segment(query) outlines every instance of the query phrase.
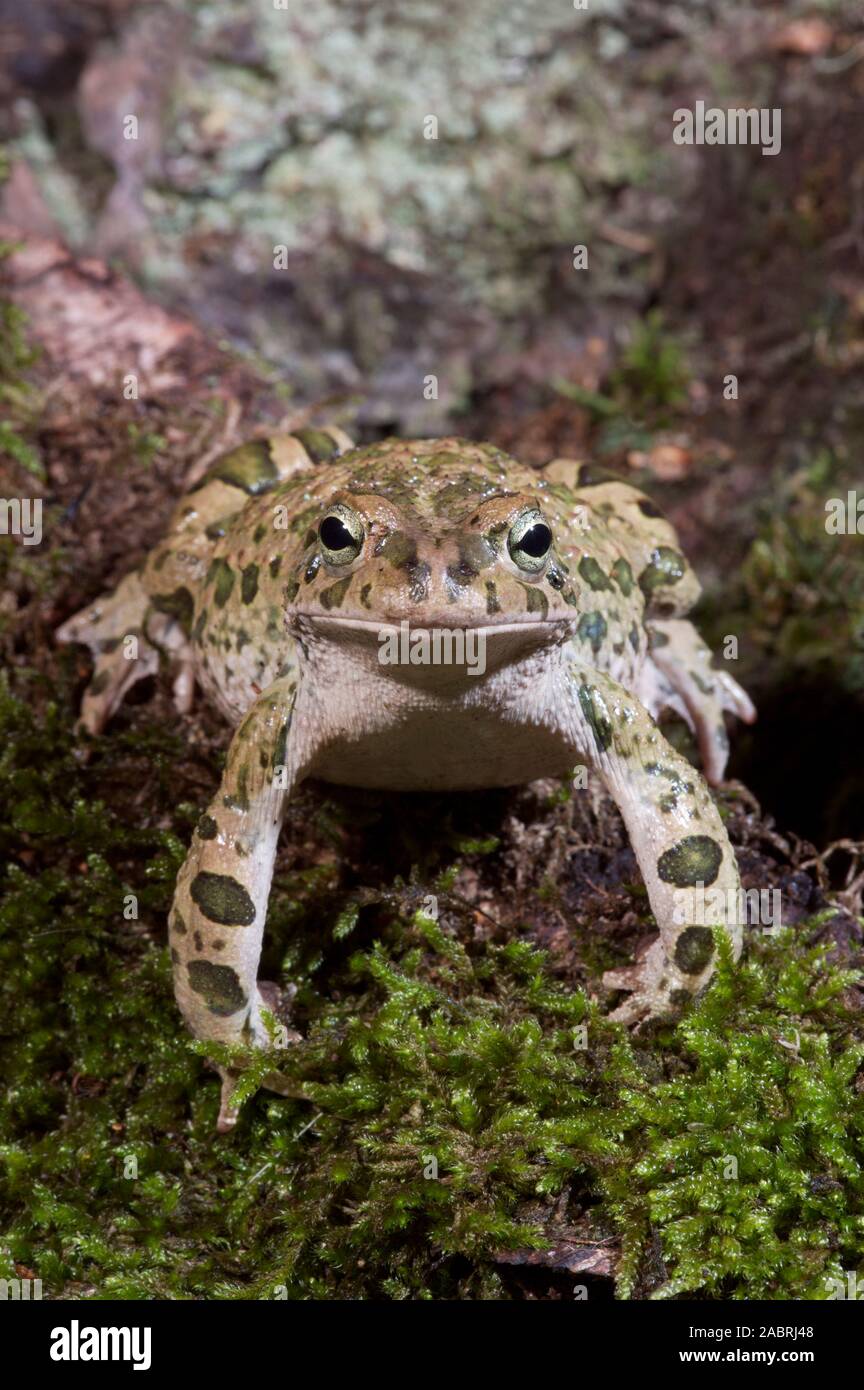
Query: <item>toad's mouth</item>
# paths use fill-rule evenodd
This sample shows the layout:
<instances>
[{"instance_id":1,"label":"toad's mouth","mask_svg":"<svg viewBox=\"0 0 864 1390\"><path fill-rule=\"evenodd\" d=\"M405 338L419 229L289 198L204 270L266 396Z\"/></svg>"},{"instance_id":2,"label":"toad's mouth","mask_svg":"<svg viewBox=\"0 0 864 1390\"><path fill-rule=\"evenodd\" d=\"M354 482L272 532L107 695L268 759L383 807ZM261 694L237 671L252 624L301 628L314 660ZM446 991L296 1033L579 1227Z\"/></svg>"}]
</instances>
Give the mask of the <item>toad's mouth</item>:
<instances>
[{"instance_id":1,"label":"toad's mouth","mask_svg":"<svg viewBox=\"0 0 864 1390\"><path fill-rule=\"evenodd\" d=\"M303 630L309 624L320 630L331 628L347 635L354 631L359 639L369 636L406 630L411 634L425 632L448 631L475 632L489 637L511 634L522 636L535 635L554 640L564 640L575 631L578 619L557 617L542 620L530 612L520 619L509 615L498 618L490 616L483 621L471 620L454 615L433 614L420 623L404 617L388 619L364 619L314 611L297 610L289 618L289 629L295 626Z\"/></svg>"},{"instance_id":2,"label":"toad's mouth","mask_svg":"<svg viewBox=\"0 0 864 1390\"><path fill-rule=\"evenodd\" d=\"M397 621L370 620L318 612L290 614L288 627L311 662L340 652L340 659L386 674L389 679L432 688L456 685L536 657L540 653L562 647L575 630L576 619L541 619L530 613L523 618L473 622L455 614L446 622L427 621L416 625L403 618Z\"/></svg>"}]
</instances>

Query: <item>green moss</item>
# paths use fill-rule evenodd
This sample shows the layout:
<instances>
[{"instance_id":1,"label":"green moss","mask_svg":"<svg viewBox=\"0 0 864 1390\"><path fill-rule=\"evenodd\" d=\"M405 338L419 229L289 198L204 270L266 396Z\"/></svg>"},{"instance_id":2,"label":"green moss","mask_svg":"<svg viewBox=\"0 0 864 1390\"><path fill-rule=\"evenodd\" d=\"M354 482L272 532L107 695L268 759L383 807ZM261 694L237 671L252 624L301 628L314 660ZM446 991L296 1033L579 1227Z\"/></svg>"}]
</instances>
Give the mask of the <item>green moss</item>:
<instances>
[{"instance_id":1,"label":"green moss","mask_svg":"<svg viewBox=\"0 0 864 1390\"><path fill-rule=\"evenodd\" d=\"M197 807L175 802L180 743L157 728L98 739L84 764L68 731L72 691L61 675L51 686L59 705L43 704L47 682L22 675L20 699L0 689L0 856L6 864L0 908L0 957L5 1089L0 1103L2 1274L16 1261L36 1271L52 1296L143 1297L487 1298L509 1293L499 1251L542 1244L561 1201L592 1208L623 1237L619 1294L823 1297L825 1278L860 1263L864 1212L864 1100L854 1083L864 1052L841 996L846 980L810 942L812 927L757 941L737 972L724 960L717 984L677 1030L633 1039L556 980L544 954L526 940L479 940L473 910L452 892L453 862L421 867L411 884L384 875L378 888L345 889L335 861L277 877L271 907L271 965L298 985L294 1016L303 1040L262 1056L243 1080L246 1091L278 1069L291 1098L254 1094L230 1140L214 1135L218 1083L197 1054L215 1052L186 1038L171 996L164 920ZM105 804L103 791L128 785L148 820L141 826L128 806ZM340 812L324 805L317 829L324 843L341 843ZM445 825L441 833L475 853L496 853L493 836L458 836ZM130 894L137 898L137 918L123 915Z\"/></svg>"},{"instance_id":2,"label":"green moss","mask_svg":"<svg viewBox=\"0 0 864 1390\"><path fill-rule=\"evenodd\" d=\"M39 413L39 396L24 375L37 359L37 352L28 342L25 334L26 316L16 306L0 298L0 416L0 455L7 454L26 471L41 479L45 476L41 456L30 438L35 435ZM0 262L15 249L13 244L0 242Z\"/></svg>"}]
</instances>

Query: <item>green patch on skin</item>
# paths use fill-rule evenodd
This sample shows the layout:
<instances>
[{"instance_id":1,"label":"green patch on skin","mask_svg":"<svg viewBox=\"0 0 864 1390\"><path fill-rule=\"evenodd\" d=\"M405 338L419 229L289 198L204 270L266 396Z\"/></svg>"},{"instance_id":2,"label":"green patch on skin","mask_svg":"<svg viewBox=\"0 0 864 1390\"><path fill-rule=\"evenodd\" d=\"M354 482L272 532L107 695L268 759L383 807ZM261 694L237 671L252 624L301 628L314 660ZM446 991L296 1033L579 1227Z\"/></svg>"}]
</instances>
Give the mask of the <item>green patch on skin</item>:
<instances>
[{"instance_id":1,"label":"green patch on skin","mask_svg":"<svg viewBox=\"0 0 864 1390\"><path fill-rule=\"evenodd\" d=\"M398 569L404 569L417 564L417 553L416 540L401 531L395 530L388 533L379 540L374 548L374 555L384 557L389 564Z\"/></svg>"},{"instance_id":2,"label":"green patch on skin","mask_svg":"<svg viewBox=\"0 0 864 1390\"><path fill-rule=\"evenodd\" d=\"M196 642L200 642L204 632L207 620L207 608L205 607L200 613L196 620L191 632L191 639Z\"/></svg>"},{"instance_id":3,"label":"green patch on skin","mask_svg":"<svg viewBox=\"0 0 864 1390\"><path fill-rule=\"evenodd\" d=\"M659 856L657 868L659 877L665 882L674 884L679 887L692 886L699 884L710 885L716 880L723 857L722 848L715 839L706 835L686 836Z\"/></svg>"},{"instance_id":4,"label":"green patch on skin","mask_svg":"<svg viewBox=\"0 0 864 1390\"><path fill-rule=\"evenodd\" d=\"M603 615L598 610L582 615L577 626L577 635L581 640L589 642L595 655L599 653L601 647L607 635L607 624Z\"/></svg>"},{"instance_id":5,"label":"green patch on skin","mask_svg":"<svg viewBox=\"0 0 864 1390\"><path fill-rule=\"evenodd\" d=\"M235 580L235 573L226 560L218 558L212 561L208 570L206 583L214 583L214 601L217 607L223 608L231 595Z\"/></svg>"},{"instance_id":6,"label":"green patch on skin","mask_svg":"<svg viewBox=\"0 0 864 1390\"><path fill-rule=\"evenodd\" d=\"M658 804L660 810L665 814L671 813L677 809L678 803L678 797L676 793L672 792L666 792L660 798Z\"/></svg>"},{"instance_id":7,"label":"green patch on skin","mask_svg":"<svg viewBox=\"0 0 864 1390\"><path fill-rule=\"evenodd\" d=\"M258 564L252 563L244 568L241 575L241 599L244 605L251 604L257 597L259 568Z\"/></svg>"},{"instance_id":8,"label":"green patch on skin","mask_svg":"<svg viewBox=\"0 0 864 1390\"><path fill-rule=\"evenodd\" d=\"M110 684L111 678L111 671L106 669L94 675L89 685L89 695L96 696L103 694Z\"/></svg>"},{"instance_id":9,"label":"green patch on skin","mask_svg":"<svg viewBox=\"0 0 864 1390\"><path fill-rule=\"evenodd\" d=\"M639 633L638 629L635 624L631 628L629 635L629 640L634 653L638 653L640 644Z\"/></svg>"},{"instance_id":10,"label":"green patch on skin","mask_svg":"<svg viewBox=\"0 0 864 1390\"><path fill-rule=\"evenodd\" d=\"M335 441L325 432L310 428L293 431L294 436L301 444L314 463L326 462L339 454L339 448Z\"/></svg>"},{"instance_id":11,"label":"green patch on skin","mask_svg":"<svg viewBox=\"0 0 864 1390\"><path fill-rule=\"evenodd\" d=\"M477 573L495 564L500 547L496 537L490 534L485 536L469 533L460 538L458 545L461 564Z\"/></svg>"},{"instance_id":12,"label":"green patch on skin","mask_svg":"<svg viewBox=\"0 0 864 1390\"><path fill-rule=\"evenodd\" d=\"M658 588L675 585L687 571L687 563L681 554L670 547L661 546L652 551L650 564L642 571L639 581L640 587L645 595L650 598Z\"/></svg>"},{"instance_id":13,"label":"green patch on skin","mask_svg":"<svg viewBox=\"0 0 864 1390\"><path fill-rule=\"evenodd\" d=\"M152 566L155 571L159 572L170 558L172 553L170 549L167 549L160 552L152 562Z\"/></svg>"},{"instance_id":14,"label":"green patch on skin","mask_svg":"<svg viewBox=\"0 0 864 1390\"><path fill-rule=\"evenodd\" d=\"M578 469L577 484L579 488L591 487L608 483L622 483L622 478L617 474L592 463L582 463Z\"/></svg>"},{"instance_id":15,"label":"green patch on skin","mask_svg":"<svg viewBox=\"0 0 864 1390\"><path fill-rule=\"evenodd\" d=\"M241 446L216 460L208 471L199 487L208 481L217 480L242 489L250 495L258 495L271 489L279 480L278 470L271 456L269 447L265 441L255 441Z\"/></svg>"},{"instance_id":16,"label":"green patch on skin","mask_svg":"<svg viewBox=\"0 0 864 1390\"><path fill-rule=\"evenodd\" d=\"M273 750L272 769L275 774L275 770L286 765L287 746L287 740L291 725L291 716L289 715L280 727L279 733Z\"/></svg>"},{"instance_id":17,"label":"green patch on skin","mask_svg":"<svg viewBox=\"0 0 864 1390\"><path fill-rule=\"evenodd\" d=\"M699 974L708 966L713 954L713 932L709 926L687 926L677 939L674 950L674 960L679 969L686 974Z\"/></svg>"},{"instance_id":18,"label":"green patch on skin","mask_svg":"<svg viewBox=\"0 0 864 1390\"><path fill-rule=\"evenodd\" d=\"M599 751L607 752L611 746L613 739L611 719L602 697L595 688L582 683L578 690L578 699Z\"/></svg>"},{"instance_id":19,"label":"green patch on skin","mask_svg":"<svg viewBox=\"0 0 864 1390\"><path fill-rule=\"evenodd\" d=\"M351 581L351 576L347 576L322 590L320 594L320 603L325 610L330 611L340 607L350 587Z\"/></svg>"},{"instance_id":20,"label":"green patch on skin","mask_svg":"<svg viewBox=\"0 0 864 1390\"><path fill-rule=\"evenodd\" d=\"M518 581L526 594L525 608L527 612L538 613L542 621L548 616L549 602L544 592L537 586Z\"/></svg>"},{"instance_id":21,"label":"green patch on skin","mask_svg":"<svg viewBox=\"0 0 864 1390\"><path fill-rule=\"evenodd\" d=\"M491 616L496 613L500 612L501 606L497 596L497 586L493 580L485 580L486 598L486 613Z\"/></svg>"},{"instance_id":22,"label":"green patch on skin","mask_svg":"<svg viewBox=\"0 0 864 1390\"><path fill-rule=\"evenodd\" d=\"M494 497L506 495L492 483L478 476L476 472L467 472L449 477L435 497L434 512L437 517L455 521L464 513L464 509L474 500L478 498L485 500ZM449 469L453 468L453 455L447 455L445 467Z\"/></svg>"},{"instance_id":23,"label":"green patch on skin","mask_svg":"<svg viewBox=\"0 0 864 1390\"><path fill-rule=\"evenodd\" d=\"M271 578L275 579L278 575L282 564L282 556L274 556L269 563L269 571Z\"/></svg>"},{"instance_id":24,"label":"green patch on skin","mask_svg":"<svg viewBox=\"0 0 864 1390\"><path fill-rule=\"evenodd\" d=\"M627 560L619 557L614 563L611 570L612 576L624 596L628 597L632 591L635 583L631 567Z\"/></svg>"},{"instance_id":25,"label":"green patch on skin","mask_svg":"<svg viewBox=\"0 0 864 1390\"><path fill-rule=\"evenodd\" d=\"M608 575L604 572L595 558L587 555L581 558L578 567L579 573L592 590L599 591L612 589L612 585Z\"/></svg>"},{"instance_id":26,"label":"green patch on skin","mask_svg":"<svg viewBox=\"0 0 864 1390\"><path fill-rule=\"evenodd\" d=\"M154 595L151 600L153 607L159 612L174 617L180 624L184 632L189 635L191 630L194 607L194 601L191 592L186 587L179 587L169 594Z\"/></svg>"},{"instance_id":27,"label":"green patch on skin","mask_svg":"<svg viewBox=\"0 0 864 1390\"><path fill-rule=\"evenodd\" d=\"M248 1000L235 970L228 966L216 964L206 961L191 961L187 968L190 988L204 1000L210 1012L219 1017L229 1017L246 1007Z\"/></svg>"},{"instance_id":28,"label":"green patch on skin","mask_svg":"<svg viewBox=\"0 0 864 1390\"><path fill-rule=\"evenodd\" d=\"M184 919L179 910L175 908L171 914L170 927L178 936L185 936L187 933L187 927Z\"/></svg>"},{"instance_id":29,"label":"green patch on skin","mask_svg":"<svg viewBox=\"0 0 864 1390\"><path fill-rule=\"evenodd\" d=\"M237 776L237 784L233 793L223 796L223 804L228 808L245 813L249 810L248 778L249 770L248 765L244 762L240 767Z\"/></svg>"},{"instance_id":30,"label":"green patch on skin","mask_svg":"<svg viewBox=\"0 0 864 1390\"><path fill-rule=\"evenodd\" d=\"M668 645L670 640L667 634L653 627L648 627L649 650L652 651L659 649Z\"/></svg>"},{"instance_id":31,"label":"green patch on skin","mask_svg":"<svg viewBox=\"0 0 864 1390\"><path fill-rule=\"evenodd\" d=\"M286 583L284 589L285 602L292 603L298 594L300 586L298 581L294 578L290 578Z\"/></svg>"},{"instance_id":32,"label":"green patch on skin","mask_svg":"<svg viewBox=\"0 0 864 1390\"><path fill-rule=\"evenodd\" d=\"M249 926L255 921L255 906L246 888L230 875L200 871L192 881L190 888L190 896L201 912L211 921L227 926Z\"/></svg>"},{"instance_id":33,"label":"green patch on skin","mask_svg":"<svg viewBox=\"0 0 864 1390\"><path fill-rule=\"evenodd\" d=\"M218 835L218 825L214 818L207 814L201 816L196 829L199 838L206 840L214 840Z\"/></svg>"},{"instance_id":34,"label":"green patch on skin","mask_svg":"<svg viewBox=\"0 0 864 1390\"><path fill-rule=\"evenodd\" d=\"M253 535L253 543L256 545L260 544L268 533L268 527L263 523L259 523L255 528Z\"/></svg>"}]
</instances>

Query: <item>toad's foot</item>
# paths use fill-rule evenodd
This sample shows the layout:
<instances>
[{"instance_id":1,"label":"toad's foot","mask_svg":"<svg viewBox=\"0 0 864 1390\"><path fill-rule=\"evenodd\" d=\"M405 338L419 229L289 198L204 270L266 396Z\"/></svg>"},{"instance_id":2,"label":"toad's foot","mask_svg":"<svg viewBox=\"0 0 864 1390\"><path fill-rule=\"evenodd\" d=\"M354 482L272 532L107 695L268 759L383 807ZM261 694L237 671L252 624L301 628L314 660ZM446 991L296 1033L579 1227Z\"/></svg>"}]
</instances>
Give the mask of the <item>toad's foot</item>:
<instances>
[{"instance_id":1,"label":"toad's foot","mask_svg":"<svg viewBox=\"0 0 864 1390\"><path fill-rule=\"evenodd\" d=\"M756 710L748 695L730 674L712 667L712 654L692 624L684 619L652 620L649 624L651 661L678 697L687 721L696 734L707 779L713 786L722 781L728 757L729 746L723 712L729 712L749 724L756 720Z\"/></svg>"},{"instance_id":2,"label":"toad's foot","mask_svg":"<svg viewBox=\"0 0 864 1390\"><path fill-rule=\"evenodd\" d=\"M221 1077L220 1105L216 1128L219 1133L228 1133L235 1127L240 1113L241 1105L234 1100L243 1072L243 1067L228 1067L216 1064L215 1069ZM274 1016L280 1017L284 1014L285 994L275 982L258 980L258 1018L262 1008L269 1010ZM284 1096L293 1095L295 1087L278 1071L267 1073L261 1084L268 1090ZM301 1033L283 1026L279 1046L286 1046L301 1040ZM274 1041L264 1030L264 1036L256 1039L259 1046L272 1048Z\"/></svg>"},{"instance_id":3,"label":"toad's foot","mask_svg":"<svg viewBox=\"0 0 864 1390\"><path fill-rule=\"evenodd\" d=\"M159 671L159 653L143 634L149 601L138 574L132 573L124 579L113 594L103 595L88 608L70 618L55 633L61 643L81 643L89 648L95 660L95 669L83 697L78 726L95 735L100 733L131 687L137 682Z\"/></svg>"}]
</instances>

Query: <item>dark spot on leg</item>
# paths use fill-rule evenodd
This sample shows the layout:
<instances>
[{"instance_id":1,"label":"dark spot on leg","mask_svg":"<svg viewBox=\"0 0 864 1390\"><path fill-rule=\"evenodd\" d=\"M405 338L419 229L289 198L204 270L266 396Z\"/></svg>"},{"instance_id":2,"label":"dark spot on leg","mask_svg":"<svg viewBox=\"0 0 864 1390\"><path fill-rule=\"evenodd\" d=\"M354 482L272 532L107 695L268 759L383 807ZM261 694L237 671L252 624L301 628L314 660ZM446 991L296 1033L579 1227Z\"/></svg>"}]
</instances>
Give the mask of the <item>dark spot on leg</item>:
<instances>
[{"instance_id":1,"label":"dark spot on leg","mask_svg":"<svg viewBox=\"0 0 864 1390\"><path fill-rule=\"evenodd\" d=\"M216 838L218 834L218 826L216 821L210 816L206 814L201 816L196 829L199 838L206 840L211 840Z\"/></svg>"},{"instance_id":2,"label":"dark spot on leg","mask_svg":"<svg viewBox=\"0 0 864 1390\"><path fill-rule=\"evenodd\" d=\"M228 926L250 926L255 920L255 906L246 888L231 876L201 870L191 883L190 896L202 912L209 920Z\"/></svg>"},{"instance_id":3,"label":"dark spot on leg","mask_svg":"<svg viewBox=\"0 0 864 1390\"><path fill-rule=\"evenodd\" d=\"M693 835L685 837L663 853L658 860L658 875L663 881L681 887L699 884L709 885L716 880L723 857L722 847L712 837L704 835Z\"/></svg>"},{"instance_id":4,"label":"dark spot on leg","mask_svg":"<svg viewBox=\"0 0 864 1390\"><path fill-rule=\"evenodd\" d=\"M602 701L598 699L596 690L592 687L583 684L579 687L578 694L579 701L596 743L599 749L604 752L608 750L612 742L612 730L611 723Z\"/></svg>"},{"instance_id":5,"label":"dark spot on leg","mask_svg":"<svg viewBox=\"0 0 864 1390\"><path fill-rule=\"evenodd\" d=\"M193 961L188 964L189 983L192 990L203 998L212 1014L222 1017L227 1017L243 1009L248 1001L236 971L231 967L206 961Z\"/></svg>"},{"instance_id":6,"label":"dark spot on leg","mask_svg":"<svg viewBox=\"0 0 864 1390\"><path fill-rule=\"evenodd\" d=\"M699 974L709 962L713 954L713 934L708 926L688 926L679 936L674 949L674 959L677 966L686 974Z\"/></svg>"}]
</instances>

